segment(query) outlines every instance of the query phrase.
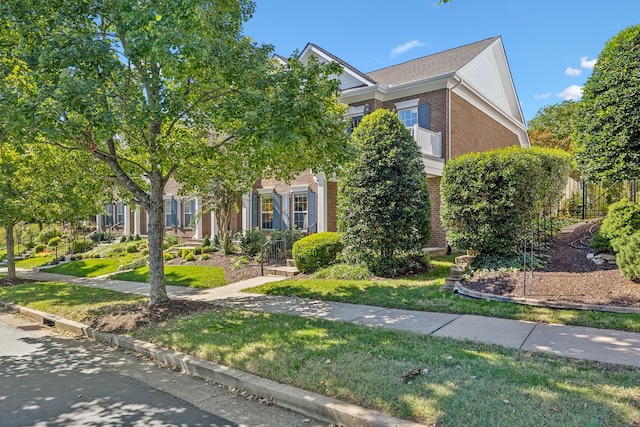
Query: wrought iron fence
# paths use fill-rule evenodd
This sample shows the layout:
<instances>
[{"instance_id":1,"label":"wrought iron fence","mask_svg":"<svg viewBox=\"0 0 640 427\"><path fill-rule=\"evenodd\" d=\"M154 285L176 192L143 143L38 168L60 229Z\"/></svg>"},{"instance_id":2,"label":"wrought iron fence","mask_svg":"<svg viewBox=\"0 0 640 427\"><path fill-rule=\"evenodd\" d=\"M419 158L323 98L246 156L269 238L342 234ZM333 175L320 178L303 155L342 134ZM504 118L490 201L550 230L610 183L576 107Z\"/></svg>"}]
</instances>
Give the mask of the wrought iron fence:
<instances>
[{"instance_id":1,"label":"wrought iron fence","mask_svg":"<svg viewBox=\"0 0 640 427\"><path fill-rule=\"evenodd\" d=\"M282 240L270 240L263 244L261 250L260 263L261 261L261 274L264 275L264 270L265 266L274 265L282 265L286 264L287 259L291 257L291 252L292 244L287 238Z\"/></svg>"}]
</instances>

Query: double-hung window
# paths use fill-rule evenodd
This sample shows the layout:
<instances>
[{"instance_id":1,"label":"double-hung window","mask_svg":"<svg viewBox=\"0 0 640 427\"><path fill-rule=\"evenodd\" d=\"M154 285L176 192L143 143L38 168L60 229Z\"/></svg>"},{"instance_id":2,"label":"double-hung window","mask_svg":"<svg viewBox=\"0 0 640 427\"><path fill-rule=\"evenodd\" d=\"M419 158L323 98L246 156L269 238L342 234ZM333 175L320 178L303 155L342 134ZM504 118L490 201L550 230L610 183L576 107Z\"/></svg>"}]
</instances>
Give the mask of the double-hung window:
<instances>
[{"instance_id":1,"label":"double-hung window","mask_svg":"<svg viewBox=\"0 0 640 427\"><path fill-rule=\"evenodd\" d=\"M187 227L192 227L195 215L195 199L187 199L186 201L185 199L184 210L184 226Z\"/></svg>"},{"instance_id":2,"label":"double-hung window","mask_svg":"<svg viewBox=\"0 0 640 427\"><path fill-rule=\"evenodd\" d=\"M124 203L122 202L118 202L117 205L117 224L122 225L124 225Z\"/></svg>"},{"instance_id":3,"label":"double-hung window","mask_svg":"<svg viewBox=\"0 0 640 427\"><path fill-rule=\"evenodd\" d=\"M298 229L302 230L307 229L308 225L308 192L302 193L293 193L293 225Z\"/></svg>"},{"instance_id":4,"label":"double-hung window","mask_svg":"<svg viewBox=\"0 0 640 427\"><path fill-rule=\"evenodd\" d=\"M418 123L418 107L409 108L398 111L398 115L400 119L405 125L406 127L411 128Z\"/></svg>"},{"instance_id":5,"label":"double-hung window","mask_svg":"<svg viewBox=\"0 0 640 427\"><path fill-rule=\"evenodd\" d=\"M273 194L263 194L260 198L260 217L261 229L272 230L274 226L274 215Z\"/></svg>"},{"instance_id":6,"label":"double-hung window","mask_svg":"<svg viewBox=\"0 0 640 427\"><path fill-rule=\"evenodd\" d=\"M164 202L164 209L165 227L173 227L174 225L173 214L173 199L165 199Z\"/></svg>"}]
</instances>

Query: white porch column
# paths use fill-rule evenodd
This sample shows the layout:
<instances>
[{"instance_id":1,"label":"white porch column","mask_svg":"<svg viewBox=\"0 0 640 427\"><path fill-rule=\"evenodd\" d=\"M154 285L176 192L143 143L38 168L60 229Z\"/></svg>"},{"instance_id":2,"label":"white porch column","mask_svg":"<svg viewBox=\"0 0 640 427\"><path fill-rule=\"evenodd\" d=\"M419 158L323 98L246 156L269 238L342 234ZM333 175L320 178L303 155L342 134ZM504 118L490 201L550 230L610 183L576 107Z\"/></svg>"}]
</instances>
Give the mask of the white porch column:
<instances>
[{"instance_id":1,"label":"white porch column","mask_svg":"<svg viewBox=\"0 0 640 427\"><path fill-rule=\"evenodd\" d=\"M102 227L102 216L101 214L97 214L96 217L96 229L97 231L101 231Z\"/></svg>"},{"instance_id":2,"label":"white porch column","mask_svg":"<svg viewBox=\"0 0 640 427\"><path fill-rule=\"evenodd\" d=\"M211 220L210 218L211 223L210 236L212 238L218 234L217 224L217 220L216 216L214 212L211 212L210 214Z\"/></svg>"},{"instance_id":3,"label":"white porch column","mask_svg":"<svg viewBox=\"0 0 640 427\"><path fill-rule=\"evenodd\" d=\"M141 216L140 207L138 206L137 205L134 211L134 234L138 236L141 234Z\"/></svg>"},{"instance_id":4,"label":"white porch column","mask_svg":"<svg viewBox=\"0 0 640 427\"><path fill-rule=\"evenodd\" d=\"M202 203L200 198L195 198L194 207L194 213L192 213L196 215L195 233L193 237L195 239L203 239L203 230L202 217L200 213Z\"/></svg>"},{"instance_id":5,"label":"white porch column","mask_svg":"<svg viewBox=\"0 0 640 427\"><path fill-rule=\"evenodd\" d=\"M126 237L127 236L131 235L131 228L130 211L130 206L125 204L123 207L124 223L124 229L123 233Z\"/></svg>"},{"instance_id":6,"label":"white porch column","mask_svg":"<svg viewBox=\"0 0 640 427\"><path fill-rule=\"evenodd\" d=\"M318 172L320 173L314 175L314 180L318 185L317 198L318 196L317 211L317 232L326 232L328 228L327 216L327 180L326 175L322 172Z\"/></svg>"},{"instance_id":7,"label":"white porch column","mask_svg":"<svg viewBox=\"0 0 640 427\"><path fill-rule=\"evenodd\" d=\"M251 217L252 213L251 200L251 193L249 192L243 195L242 200L242 231L246 231L251 229Z\"/></svg>"}]
</instances>

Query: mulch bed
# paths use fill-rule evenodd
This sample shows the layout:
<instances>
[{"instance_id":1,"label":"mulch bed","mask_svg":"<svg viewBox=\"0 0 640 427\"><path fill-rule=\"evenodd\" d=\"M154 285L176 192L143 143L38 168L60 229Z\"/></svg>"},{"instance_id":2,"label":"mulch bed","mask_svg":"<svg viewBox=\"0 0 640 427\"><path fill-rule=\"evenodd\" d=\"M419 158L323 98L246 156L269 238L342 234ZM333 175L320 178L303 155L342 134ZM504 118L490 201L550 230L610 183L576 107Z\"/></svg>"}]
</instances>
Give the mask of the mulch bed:
<instances>
[{"instance_id":1,"label":"mulch bed","mask_svg":"<svg viewBox=\"0 0 640 427\"><path fill-rule=\"evenodd\" d=\"M544 300L548 301L629 307L640 307L640 283L633 282L622 275L615 265L605 265L599 266L587 258L587 254L596 252L589 245L591 233L595 230L594 224L585 224L571 233L557 235L552 243L549 260L545 268L540 271L528 272L525 279L525 273L506 273L492 272L473 277L464 283L465 287L471 290L505 296ZM580 239L588 245L570 244Z\"/></svg>"},{"instance_id":2,"label":"mulch bed","mask_svg":"<svg viewBox=\"0 0 640 427\"><path fill-rule=\"evenodd\" d=\"M202 261L199 261L201 255L196 255L197 261L186 262L180 258L176 258L165 262L165 265L190 265L215 266L223 268L227 282L228 284L233 283L259 276L261 275L261 269L260 264L252 260L245 264L239 267L235 266L236 261L243 255L225 255L221 253L214 252L209 254L210 259Z\"/></svg>"}]
</instances>

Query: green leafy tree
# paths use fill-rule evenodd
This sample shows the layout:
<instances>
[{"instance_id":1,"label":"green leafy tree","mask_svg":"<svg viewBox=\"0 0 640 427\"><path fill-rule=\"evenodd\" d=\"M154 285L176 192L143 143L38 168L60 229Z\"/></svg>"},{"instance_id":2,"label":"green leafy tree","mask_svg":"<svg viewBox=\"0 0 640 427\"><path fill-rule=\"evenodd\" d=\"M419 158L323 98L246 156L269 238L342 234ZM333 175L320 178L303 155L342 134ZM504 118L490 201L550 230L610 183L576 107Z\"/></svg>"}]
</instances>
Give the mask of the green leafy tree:
<instances>
[{"instance_id":1,"label":"green leafy tree","mask_svg":"<svg viewBox=\"0 0 640 427\"><path fill-rule=\"evenodd\" d=\"M353 139L361 154L346 169L340 182L339 219L339 228L343 235L347 249L357 261L365 262L373 273L380 275L393 275L393 265L403 266L402 260L406 253L421 251L430 239L430 201L426 175L419 148L409 131L394 113L385 109L380 109L365 117L353 133Z\"/></svg>"},{"instance_id":2,"label":"green leafy tree","mask_svg":"<svg viewBox=\"0 0 640 427\"><path fill-rule=\"evenodd\" d=\"M187 186L206 182L208 176L233 175L249 170L256 175L287 178L309 167L323 168L329 172L348 155L343 117L344 107L337 102L339 83L334 77L341 71L337 64L312 61L303 65L296 55L284 64L272 58L271 46L260 46L242 34L242 24L252 16L254 4L247 0L186 0L178 2L167 0L147 2L84 0L5 0L0 6L0 19L19 34L13 48L27 64L39 90L38 109L39 127L47 141L65 149L89 152L95 161L108 166L112 177L133 201L147 210L149 223L150 305L156 305L168 300L165 287L162 246L164 233L163 190L171 176Z\"/></svg>"},{"instance_id":3,"label":"green leafy tree","mask_svg":"<svg viewBox=\"0 0 640 427\"><path fill-rule=\"evenodd\" d=\"M549 148L555 148L570 152L573 150L573 136L575 124L575 115L577 103L570 101L563 101L565 102L544 107L538 111L536 115L528 124L528 133L532 145Z\"/></svg>"},{"instance_id":4,"label":"green leafy tree","mask_svg":"<svg viewBox=\"0 0 640 427\"><path fill-rule=\"evenodd\" d=\"M579 103L576 119L575 157L578 168L587 179L609 177L620 179L632 179L640 176L640 97L638 93L640 89L640 62L637 57L640 46L640 24L625 29L609 40L600 54L591 76L584 86L582 99Z\"/></svg>"}]
</instances>

